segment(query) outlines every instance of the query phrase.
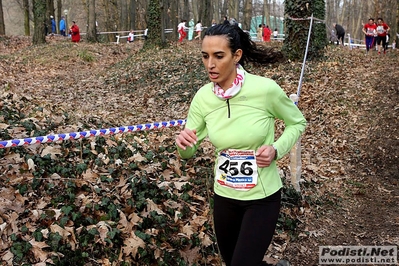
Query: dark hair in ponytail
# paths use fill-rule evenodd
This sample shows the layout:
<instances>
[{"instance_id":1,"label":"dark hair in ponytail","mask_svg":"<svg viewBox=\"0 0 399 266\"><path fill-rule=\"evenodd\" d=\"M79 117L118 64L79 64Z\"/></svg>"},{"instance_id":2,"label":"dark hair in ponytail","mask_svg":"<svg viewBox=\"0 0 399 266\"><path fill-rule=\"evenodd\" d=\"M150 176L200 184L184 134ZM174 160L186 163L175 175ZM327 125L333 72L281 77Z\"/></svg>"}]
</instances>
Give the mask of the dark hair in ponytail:
<instances>
[{"instance_id":1,"label":"dark hair in ponytail","mask_svg":"<svg viewBox=\"0 0 399 266\"><path fill-rule=\"evenodd\" d=\"M207 29L205 33L204 38L207 36L219 36L217 35L225 36L229 42L230 49L233 54L240 48L243 52L242 56L239 62L243 67L245 63L250 62L263 65L266 64L274 63L282 59L283 57L282 53L274 48L268 48L258 45L253 41L251 40L250 35L237 26L228 24L218 24Z\"/></svg>"}]
</instances>

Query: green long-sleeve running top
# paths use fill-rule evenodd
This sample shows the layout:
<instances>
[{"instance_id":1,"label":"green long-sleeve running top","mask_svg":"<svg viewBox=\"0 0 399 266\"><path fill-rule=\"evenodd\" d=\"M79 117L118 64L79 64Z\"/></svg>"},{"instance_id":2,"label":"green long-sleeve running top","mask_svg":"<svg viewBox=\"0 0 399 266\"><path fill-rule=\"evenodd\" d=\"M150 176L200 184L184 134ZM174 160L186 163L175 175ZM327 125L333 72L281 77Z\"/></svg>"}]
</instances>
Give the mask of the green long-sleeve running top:
<instances>
[{"instance_id":1,"label":"green long-sleeve running top","mask_svg":"<svg viewBox=\"0 0 399 266\"><path fill-rule=\"evenodd\" d=\"M220 167L226 163L219 161L227 157L221 157L220 153L228 149L241 150L256 150L263 145L274 145L278 152L277 160L287 154L296 142L306 127L306 120L298 108L287 96L277 83L268 78L258 76L245 72L245 80L239 93L227 100L220 99L213 92L213 82L209 83L199 89L191 103L187 119L186 127L197 132L198 142L192 147L188 147L184 150L177 148L181 158L189 158L193 156L201 142L207 136L216 149L214 190L216 194L229 198L241 200L251 200L264 198L276 192L283 186L274 160L269 167L260 168L253 165L258 174L257 184L249 190L239 190L221 185L220 181ZM281 136L275 141L275 122L276 118L284 120L285 128ZM241 164L241 169L244 174L253 173L244 167L251 163ZM237 158L236 165L241 163L242 159L246 156Z\"/></svg>"}]
</instances>

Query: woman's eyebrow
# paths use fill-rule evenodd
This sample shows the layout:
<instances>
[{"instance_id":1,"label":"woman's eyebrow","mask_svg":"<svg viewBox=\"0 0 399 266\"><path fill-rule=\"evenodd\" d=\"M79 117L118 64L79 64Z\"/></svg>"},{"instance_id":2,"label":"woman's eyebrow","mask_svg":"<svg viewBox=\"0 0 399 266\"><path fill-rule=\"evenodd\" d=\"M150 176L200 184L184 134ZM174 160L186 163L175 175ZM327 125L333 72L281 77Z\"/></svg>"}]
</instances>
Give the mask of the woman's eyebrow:
<instances>
[{"instance_id":1,"label":"woman's eyebrow","mask_svg":"<svg viewBox=\"0 0 399 266\"><path fill-rule=\"evenodd\" d=\"M217 51L212 53L212 54L217 55L226 53L223 51ZM207 52L203 51L200 52L203 54L209 54Z\"/></svg>"}]
</instances>

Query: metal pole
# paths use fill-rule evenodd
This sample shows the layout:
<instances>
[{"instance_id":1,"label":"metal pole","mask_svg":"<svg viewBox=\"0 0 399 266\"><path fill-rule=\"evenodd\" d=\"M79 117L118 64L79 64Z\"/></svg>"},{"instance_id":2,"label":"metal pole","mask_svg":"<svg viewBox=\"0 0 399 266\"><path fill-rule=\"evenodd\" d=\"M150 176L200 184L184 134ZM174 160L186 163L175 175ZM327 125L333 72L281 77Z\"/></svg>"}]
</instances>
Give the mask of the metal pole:
<instances>
[{"instance_id":1,"label":"metal pole","mask_svg":"<svg viewBox=\"0 0 399 266\"><path fill-rule=\"evenodd\" d=\"M300 137L293 147L290 152L290 164L291 178L291 182L293 186L296 191L300 192L300 183L302 163L301 162L301 139ZM310 40L311 33L312 29L313 19L313 13L311 16L309 29L306 47L303 61L301 73L296 96L295 94L290 95L291 100L297 105L298 104L301 90L303 77L304 73Z\"/></svg>"},{"instance_id":2,"label":"metal pole","mask_svg":"<svg viewBox=\"0 0 399 266\"><path fill-rule=\"evenodd\" d=\"M309 29L307 41L307 43L304 56L301 72L300 78L297 91L298 100L299 100L302 84L303 77L306 63L308 51L308 47L309 47L311 33L312 29L313 19L313 15L312 13L311 17Z\"/></svg>"}]
</instances>

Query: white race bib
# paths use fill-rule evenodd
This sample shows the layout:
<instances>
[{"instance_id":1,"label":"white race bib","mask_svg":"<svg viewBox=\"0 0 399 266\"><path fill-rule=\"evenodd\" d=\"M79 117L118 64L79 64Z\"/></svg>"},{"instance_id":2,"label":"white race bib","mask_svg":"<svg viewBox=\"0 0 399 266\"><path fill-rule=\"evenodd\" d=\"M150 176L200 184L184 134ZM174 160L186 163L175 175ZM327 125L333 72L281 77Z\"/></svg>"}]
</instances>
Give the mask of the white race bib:
<instances>
[{"instance_id":1,"label":"white race bib","mask_svg":"<svg viewBox=\"0 0 399 266\"><path fill-rule=\"evenodd\" d=\"M258 177L258 170L256 162L255 151L253 150L238 150L228 149L220 152L218 157L216 169L216 175L217 181L220 185L238 190L248 190L256 186Z\"/></svg>"}]
</instances>

